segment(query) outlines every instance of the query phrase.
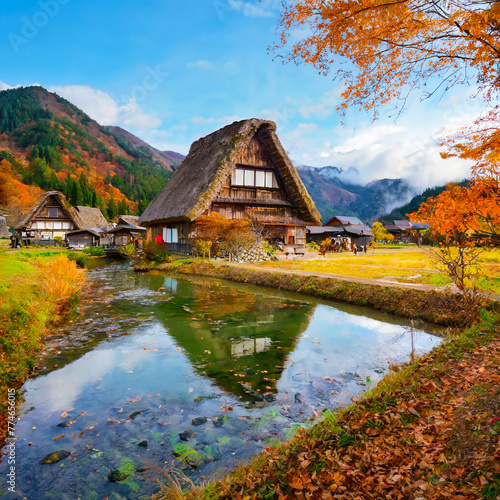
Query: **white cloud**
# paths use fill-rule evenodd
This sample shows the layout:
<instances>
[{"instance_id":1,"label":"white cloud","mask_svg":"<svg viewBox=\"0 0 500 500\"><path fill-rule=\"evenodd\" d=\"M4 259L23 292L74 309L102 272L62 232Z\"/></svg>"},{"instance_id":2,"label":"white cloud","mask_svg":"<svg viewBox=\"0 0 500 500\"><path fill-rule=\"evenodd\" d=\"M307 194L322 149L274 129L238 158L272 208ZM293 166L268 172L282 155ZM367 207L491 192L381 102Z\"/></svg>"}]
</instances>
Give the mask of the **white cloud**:
<instances>
[{"instance_id":1,"label":"white cloud","mask_svg":"<svg viewBox=\"0 0 500 500\"><path fill-rule=\"evenodd\" d=\"M304 118L308 119L311 118L315 118L324 119L329 117L334 111L335 113L337 107L340 102L340 97L339 99L340 92L336 90L330 92L326 92L317 103L300 106L298 110L300 115Z\"/></svg>"},{"instance_id":2,"label":"white cloud","mask_svg":"<svg viewBox=\"0 0 500 500\"><path fill-rule=\"evenodd\" d=\"M71 85L67 86L53 86L48 89L55 92L68 100L80 108L92 118L102 125L118 125L128 129L152 129L160 126L162 122L158 117L144 112L134 98L130 98L125 104L120 104L105 92L90 87L85 85Z\"/></svg>"},{"instance_id":3,"label":"white cloud","mask_svg":"<svg viewBox=\"0 0 500 500\"><path fill-rule=\"evenodd\" d=\"M205 70L209 70L214 68L215 67L213 63L209 61L203 60L199 60L197 61L191 62L186 64L186 67L191 68L196 68Z\"/></svg>"},{"instance_id":4,"label":"white cloud","mask_svg":"<svg viewBox=\"0 0 500 500\"><path fill-rule=\"evenodd\" d=\"M273 17L279 5L280 0L262 0L260 1L256 0L252 1L234 0L228 0L228 4L233 10L244 13L242 14L249 17Z\"/></svg>"},{"instance_id":5,"label":"white cloud","mask_svg":"<svg viewBox=\"0 0 500 500\"><path fill-rule=\"evenodd\" d=\"M1 81L0 82L0 91L2 91L12 89L18 87L20 86L12 86L8 84Z\"/></svg>"}]
</instances>

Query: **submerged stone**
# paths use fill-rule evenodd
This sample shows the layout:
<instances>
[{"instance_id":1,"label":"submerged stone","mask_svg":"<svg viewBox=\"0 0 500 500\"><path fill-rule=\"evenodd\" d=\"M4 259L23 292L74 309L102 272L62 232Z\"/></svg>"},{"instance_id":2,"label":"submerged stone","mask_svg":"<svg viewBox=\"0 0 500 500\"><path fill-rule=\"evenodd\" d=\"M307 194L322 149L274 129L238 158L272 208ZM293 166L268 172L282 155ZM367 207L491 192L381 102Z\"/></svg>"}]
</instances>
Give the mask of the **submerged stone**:
<instances>
[{"instance_id":1,"label":"submerged stone","mask_svg":"<svg viewBox=\"0 0 500 500\"><path fill-rule=\"evenodd\" d=\"M215 417L213 420L213 423L214 427L221 428L224 424L225 417L223 416L219 417Z\"/></svg>"},{"instance_id":2,"label":"submerged stone","mask_svg":"<svg viewBox=\"0 0 500 500\"><path fill-rule=\"evenodd\" d=\"M183 441L187 441L192 438L194 438L198 435L197 434L195 431L191 430L187 430L179 434L179 438Z\"/></svg>"},{"instance_id":3,"label":"submerged stone","mask_svg":"<svg viewBox=\"0 0 500 500\"><path fill-rule=\"evenodd\" d=\"M59 462L65 459L71 455L70 451L64 450L60 450L55 452L51 453L43 458L40 463L43 464L54 464Z\"/></svg>"},{"instance_id":4,"label":"submerged stone","mask_svg":"<svg viewBox=\"0 0 500 500\"><path fill-rule=\"evenodd\" d=\"M199 417L192 420L192 425L195 426L200 426L205 424L208 420L208 418L206 417Z\"/></svg>"},{"instance_id":5,"label":"submerged stone","mask_svg":"<svg viewBox=\"0 0 500 500\"><path fill-rule=\"evenodd\" d=\"M135 411L128 415L128 419L133 420L143 413L143 410L139 411Z\"/></svg>"},{"instance_id":6,"label":"submerged stone","mask_svg":"<svg viewBox=\"0 0 500 500\"><path fill-rule=\"evenodd\" d=\"M148 440L144 439L140 441L139 440L138 446L142 447L146 447L147 449L148 445Z\"/></svg>"},{"instance_id":7,"label":"submerged stone","mask_svg":"<svg viewBox=\"0 0 500 500\"><path fill-rule=\"evenodd\" d=\"M118 470L111 470L108 475L108 480L113 483L115 483L123 481L132 474L123 473Z\"/></svg>"},{"instance_id":8,"label":"submerged stone","mask_svg":"<svg viewBox=\"0 0 500 500\"><path fill-rule=\"evenodd\" d=\"M301 393L296 393L294 397L295 403L302 403L302 397Z\"/></svg>"},{"instance_id":9,"label":"submerged stone","mask_svg":"<svg viewBox=\"0 0 500 500\"><path fill-rule=\"evenodd\" d=\"M66 422L62 422L57 425L57 427L59 427L63 428L70 427L70 422L68 421L64 421Z\"/></svg>"}]
</instances>

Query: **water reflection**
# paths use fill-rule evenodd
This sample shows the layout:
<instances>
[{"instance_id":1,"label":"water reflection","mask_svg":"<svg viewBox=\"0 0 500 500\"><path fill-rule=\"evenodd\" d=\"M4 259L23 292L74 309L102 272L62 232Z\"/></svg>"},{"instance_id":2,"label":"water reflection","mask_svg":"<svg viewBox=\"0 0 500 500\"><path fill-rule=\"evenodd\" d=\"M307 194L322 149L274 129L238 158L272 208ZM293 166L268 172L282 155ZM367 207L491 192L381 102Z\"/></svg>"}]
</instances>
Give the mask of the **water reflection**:
<instances>
[{"instance_id":1,"label":"water reflection","mask_svg":"<svg viewBox=\"0 0 500 500\"><path fill-rule=\"evenodd\" d=\"M218 386L245 401L257 401L265 399L266 395L276 393L276 382L280 378L288 355L295 349L298 338L306 330L316 307L314 304L267 295L251 293L216 281L204 281L202 285L191 281L166 278L162 288L169 297L156 306L155 315L169 333L184 350L191 363L199 373L214 380Z\"/></svg>"},{"instance_id":2,"label":"water reflection","mask_svg":"<svg viewBox=\"0 0 500 500\"><path fill-rule=\"evenodd\" d=\"M381 378L390 363L407 359L413 347L422 354L441 341L423 330L411 330L409 323L364 308L338 308L326 303L310 302L305 297L262 288L204 279L177 279L158 273L139 276L122 264L89 272L90 285L82 303L83 317L46 340L45 369L25 384L21 418L17 424L18 494L4 497L9 499L26 497L32 499L136 499L150 496L157 486L143 471L152 463L183 468L195 480L218 473L259 451L274 439L288 437L295 424L303 424L326 408L336 408ZM72 455L59 464L43 465L39 461L56 450L68 450ZM124 483L110 483L108 473L129 467L135 471ZM188 442L181 438L188 430L196 433ZM5 477L7 463L0 465L0 474ZM146 440L147 447L138 445Z\"/></svg>"}]
</instances>

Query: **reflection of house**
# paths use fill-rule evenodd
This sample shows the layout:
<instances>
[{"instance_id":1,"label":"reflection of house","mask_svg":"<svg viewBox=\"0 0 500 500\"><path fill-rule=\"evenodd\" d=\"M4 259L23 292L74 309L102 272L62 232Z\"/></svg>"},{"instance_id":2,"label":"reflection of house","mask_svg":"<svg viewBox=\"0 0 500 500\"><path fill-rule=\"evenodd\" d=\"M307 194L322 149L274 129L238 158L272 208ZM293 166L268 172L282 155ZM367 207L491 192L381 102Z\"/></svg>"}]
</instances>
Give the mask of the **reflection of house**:
<instances>
[{"instance_id":1,"label":"reflection of house","mask_svg":"<svg viewBox=\"0 0 500 500\"><path fill-rule=\"evenodd\" d=\"M249 219L268 229L275 239L289 245L288 252L304 249L306 241L306 225L320 225L321 218L297 173L275 133L276 127L274 122L255 119L250 119L231 124L195 142L191 147L189 154L178 168L165 188L149 206L138 222L148 228L148 240L160 235L173 251L186 251L194 236L193 224L199 216L215 212L228 219Z\"/></svg>"},{"instance_id":2,"label":"reflection of house","mask_svg":"<svg viewBox=\"0 0 500 500\"><path fill-rule=\"evenodd\" d=\"M16 225L14 237L17 243L26 242L40 244L55 244L58 238L61 243L71 231L86 228L107 228L107 222L98 208L84 207L72 207L61 192L53 191L41 195L39 201L25 217Z\"/></svg>"},{"instance_id":3,"label":"reflection of house","mask_svg":"<svg viewBox=\"0 0 500 500\"><path fill-rule=\"evenodd\" d=\"M231 343L231 357L237 358L263 352L268 351L272 341L270 338L265 337L265 338L242 339L232 340Z\"/></svg>"}]
</instances>

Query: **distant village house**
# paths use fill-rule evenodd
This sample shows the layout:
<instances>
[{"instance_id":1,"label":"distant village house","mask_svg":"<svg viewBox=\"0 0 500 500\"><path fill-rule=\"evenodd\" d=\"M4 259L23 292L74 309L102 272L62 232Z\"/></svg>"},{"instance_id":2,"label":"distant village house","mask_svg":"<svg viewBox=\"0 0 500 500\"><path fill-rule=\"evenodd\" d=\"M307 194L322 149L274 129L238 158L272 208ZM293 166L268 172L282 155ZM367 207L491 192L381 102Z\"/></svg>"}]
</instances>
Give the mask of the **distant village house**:
<instances>
[{"instance_id":1,"label":"distant village house","mask_svg":"<svg viewBox=\"0 0 500 500\"><path fill-rule=\"evenodd\" d=\"M13 236L13 246L24 244L53 245L61 244L68 238L78 240L95 243L89 239L89 235L78 232L83 229L91 229L107 230L108 223L98 208L86 207L72 207L61 192L51 191L41 195L39 201L31 210L15 227L15 232ZM75 244L76 247L81 247L83 244Z\"/></svg>"}]
</instances>

